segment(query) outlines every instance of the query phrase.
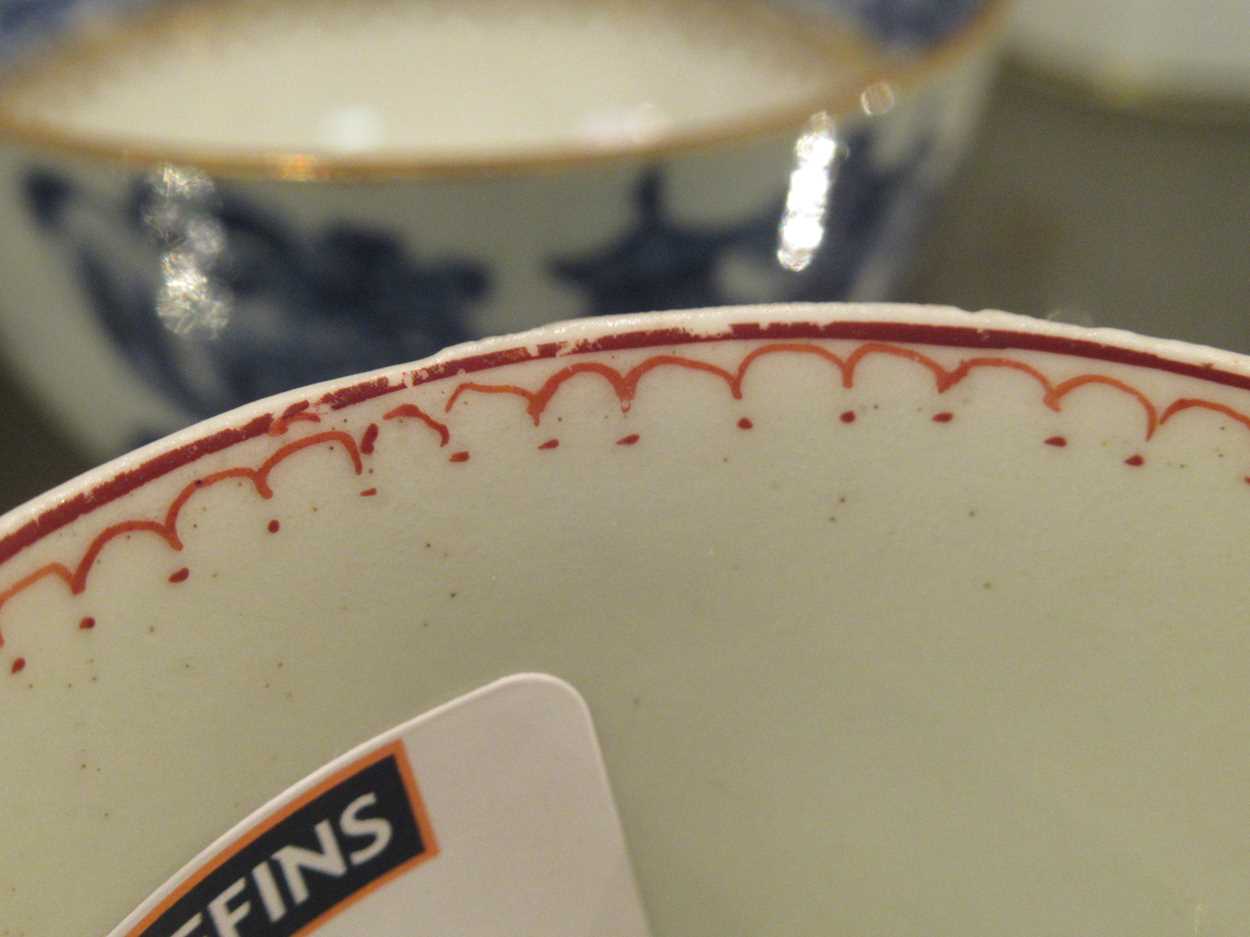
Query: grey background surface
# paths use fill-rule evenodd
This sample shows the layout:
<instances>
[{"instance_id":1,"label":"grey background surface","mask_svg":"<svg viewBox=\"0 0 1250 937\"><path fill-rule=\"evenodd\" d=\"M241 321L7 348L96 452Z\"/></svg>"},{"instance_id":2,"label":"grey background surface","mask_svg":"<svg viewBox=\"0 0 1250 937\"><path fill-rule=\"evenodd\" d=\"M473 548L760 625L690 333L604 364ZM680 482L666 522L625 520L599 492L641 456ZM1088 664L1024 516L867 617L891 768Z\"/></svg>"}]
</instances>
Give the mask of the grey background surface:
<instances>
[{"instance_id":1,"label":"grey background surface","mask_svg":"<svg viewBox=\"0 0 1250 937\"><path fill-rule=\"evenodd\" d=\"M1085 104L1008 65L995 86L977 142L945 199L908 283L897 298L977 309L990 307L1084 324L1107 325L1250 352L1250 119L1220 124L1159 118L1143 112L1114 112ZM0 370L0 513L92 466L7 373Z\"/></svg>"}]
</instances>

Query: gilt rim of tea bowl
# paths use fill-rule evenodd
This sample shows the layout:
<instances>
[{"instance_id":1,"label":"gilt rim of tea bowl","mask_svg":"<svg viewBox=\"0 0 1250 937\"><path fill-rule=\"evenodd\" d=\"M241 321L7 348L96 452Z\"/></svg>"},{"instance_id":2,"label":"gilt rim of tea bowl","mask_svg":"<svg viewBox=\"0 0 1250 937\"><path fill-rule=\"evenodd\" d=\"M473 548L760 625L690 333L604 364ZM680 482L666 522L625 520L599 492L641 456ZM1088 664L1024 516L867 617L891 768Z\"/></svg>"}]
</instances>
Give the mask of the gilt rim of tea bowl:
<instances>
[{"instance_id":1,"label":"gilt rim of tea bowl","mask_svg":"<svg viewBox=\"0 0 1250 937\"><path fill-rule=\"evenodd\" d=\"M394 179L525 175L671 156L728 145L740 145L800 130L814 115L825 114L837 119L870 113L863 90L884 83L894 92L913 91L956 62L970 58L1001 32L1010 0L987 0L977 13L943 40L926 49L896 57L879 54L869 60L859 84L833 87L798 101L764 112L684 130L676 130L638 141L621 141L607 146L591 142L492 150L396 151L374 156L266 149L214 149L117 134L105 134L67 129L46 121L21 116L0 106L0 144L25 146L70 157L140 168L175 165L195 168L217 177L290 181L384 181Z\"/></svg>"}]
</instances>

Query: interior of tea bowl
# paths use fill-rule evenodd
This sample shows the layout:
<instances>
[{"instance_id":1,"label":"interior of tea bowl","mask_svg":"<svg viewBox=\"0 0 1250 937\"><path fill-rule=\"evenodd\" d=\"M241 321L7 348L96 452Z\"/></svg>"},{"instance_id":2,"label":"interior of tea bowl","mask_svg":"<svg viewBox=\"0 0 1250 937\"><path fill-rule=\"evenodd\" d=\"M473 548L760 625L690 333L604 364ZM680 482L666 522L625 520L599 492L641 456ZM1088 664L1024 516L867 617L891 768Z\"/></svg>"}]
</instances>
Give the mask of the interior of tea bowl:
<instances>
[{"instance_id":1,"label":"interior of tea bowl","mask_svg":"<svg viewBox=\"0 0 1250 937\"><path fill-rule=\"evenodd\" d=\"M107 932L213 839L288 786L380 732L504 676L533 671L566 680L587 702L654 935L865 933L982 935L1240 933L1248 924L1245 791L1250 781L1245 527L1250 515L1250 360L1211 349L988 312L904 306L794 305L585 320L454 348L422 362L288 393L185 430L65 485L0 520L0 707L6 726L0 738L0 930L32 936ZM459 850L441 798L427 790L425 803L444 852L405 875L432 875Z\"/></svg>"},{"instance_id":2,"label":"interior of tea bowl","mask_svg":"<svg viewBox=\"0 0 1250 937\"><path fill-rule=\"evenodd\" d=\"M0 349L9 366L90 455L102 460L198 420L285 389L422 357L458 342L570 317L765 301L884 298L906 264L913 234L965 145L992 60L1002 3L789 2L686 0L525 0L521 7L498 0L295 4L267 2L57 3L0 19L0 206L9 223L0 250ZM117 8L126 14L98 21L87 14ZM900 15L933 7L944 15Z\"/></svg>"}]
</instances>

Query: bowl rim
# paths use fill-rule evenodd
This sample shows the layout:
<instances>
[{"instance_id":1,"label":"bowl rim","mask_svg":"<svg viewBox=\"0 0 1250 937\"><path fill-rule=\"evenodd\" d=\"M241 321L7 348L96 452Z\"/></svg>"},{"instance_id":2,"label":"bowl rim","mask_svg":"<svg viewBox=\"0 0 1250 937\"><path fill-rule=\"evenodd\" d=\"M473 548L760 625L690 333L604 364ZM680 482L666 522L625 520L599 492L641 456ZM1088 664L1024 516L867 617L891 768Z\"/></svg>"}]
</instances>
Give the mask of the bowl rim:
<instances>
[{"instance_id":1,"label":"bowl rim","mask_svg":"<svg viewBox=\"0 0 1250 937\"><path fill-rule=\"evenodd\" d=\"M392 393L514 365L577 358L598 353L651 349L671 351L711 343L852 340L870 344L893 343L986 352L1043 352L1070 359L1109 363L1181 376L1207 384L1250 393L1250 359L1238 353L1164 338L1152 338L1113 328L1083 328L995 310L966 311L955 307L894 303L800 303L717 307L566 320L519 333L476 340L446 348L431 357L296 388L245 405L177 431L73 478L0 516L0 572L39 541L175 471L260 437L282 435L293 415L304 411L336 414ZM1250 429L1250 412L1232 416ZM0 607L8 599L11 588L0 593Z\"/></svg>"},{"instance_id":2,"label":"bowl rim","mask_svg":"<svg viewBox=\"0 0 1250 937\"><path fill-rule=\"evenodd\" d=\"M863 82L850 89L833 86L807 99L766 112L612 146L578 145L422 154L404 151L382 156L331 155L295 150L217 150L164 143L158 140L71 130L46 121L18 116L0 105L0 145L23 146L67 156L144 169L171 164L197 169L215 177L291 181L381 181L396 179L530 175L637 160L661 158L724 145L740 145L795 131L820 112L842 119L863 111L862 90L884 82L896 91L911 91L958 62L970 59L1003 30L1010 0L986 0L977 12L943 40L917 53L893 58L887 55L872 56L865 70Z\"/></svg>"}]
</instances>

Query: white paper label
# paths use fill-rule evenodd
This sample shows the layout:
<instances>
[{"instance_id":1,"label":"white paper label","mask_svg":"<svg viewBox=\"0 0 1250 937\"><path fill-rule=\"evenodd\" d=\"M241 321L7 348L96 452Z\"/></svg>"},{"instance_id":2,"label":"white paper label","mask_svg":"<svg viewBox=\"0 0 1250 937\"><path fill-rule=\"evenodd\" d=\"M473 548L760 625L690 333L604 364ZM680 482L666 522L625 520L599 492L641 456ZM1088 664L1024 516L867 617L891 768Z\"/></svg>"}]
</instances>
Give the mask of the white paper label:
<instances>
[{"instance_id":1,"label":"white paper label","mask_svg":"<svg viewBox=\"0 0 1250 937\"><path fill-rule=\"evenodd\" d=\"M355 937L413 937L417 935L587 937L646 937L648 931L589 712L580 695L567 684L548 676L520 675L499 681L419 717L349 752L263 807L207 849L113 931L110 937Z\"/></svg>"}]
</instances>

